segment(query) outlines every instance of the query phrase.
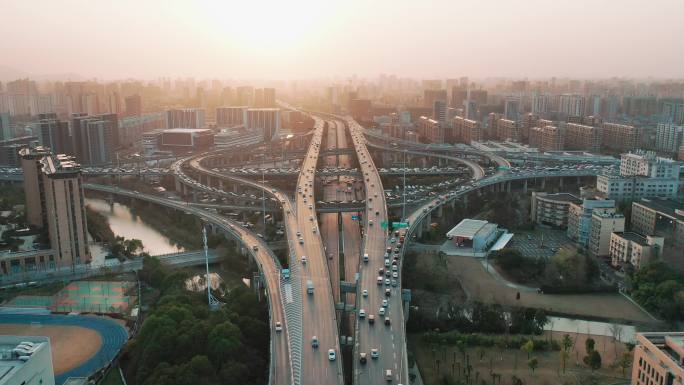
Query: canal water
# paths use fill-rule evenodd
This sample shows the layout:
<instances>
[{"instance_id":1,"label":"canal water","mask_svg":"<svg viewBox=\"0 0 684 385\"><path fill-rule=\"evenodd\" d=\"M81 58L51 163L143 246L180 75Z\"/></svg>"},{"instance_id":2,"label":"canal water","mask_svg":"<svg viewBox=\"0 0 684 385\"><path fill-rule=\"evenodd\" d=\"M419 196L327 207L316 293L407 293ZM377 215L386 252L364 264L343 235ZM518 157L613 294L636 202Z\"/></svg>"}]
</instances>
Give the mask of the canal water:
<instances>
[{"instance_id":1,"label":"canal water","mask_svg":"<svg viewBox=\"0 0 684 385\"><path fill-rule=\"evenodd\" d=\"M106 200L98 199L86 198L86 204L107 218L111 229L114 234L128 239L138 239L142 241L144 247L144 251L153 256L185 251L182 247L176 245L167 237L132 213L129 207L116 202L111 206ZM94 265L104 262L104 257L107 251L95 244L90 246Z\"/></svg>"},{"instance_id":2,"label":"canal water","mask_svg":"<svg viewBox=\"0 0 684 385\"><path fill-rule=\"evenodd\" d=\"M617 327L620 331L619 338L622 342L635 342L636 330L634 326L621 324L613 324L605 322L590 321L559 317L548 317L549 322L545 325L544 330L554 331L558 332L577 333L597 335L612 337Z\"/></svg>"}]
</instances>

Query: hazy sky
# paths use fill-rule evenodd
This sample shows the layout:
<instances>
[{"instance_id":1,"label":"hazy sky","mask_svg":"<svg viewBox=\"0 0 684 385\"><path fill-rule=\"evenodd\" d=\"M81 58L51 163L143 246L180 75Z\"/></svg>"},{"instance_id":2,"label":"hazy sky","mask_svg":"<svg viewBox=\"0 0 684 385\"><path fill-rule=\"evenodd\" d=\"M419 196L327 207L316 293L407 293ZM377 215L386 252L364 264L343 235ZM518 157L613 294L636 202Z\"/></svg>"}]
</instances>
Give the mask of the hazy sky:
<instances>
[{"instance_id":1,"label":"hazy sky","mask_svg":"<svg viewBox=\"0 0 684 385\"><path fill-rule=\"evenodd\" d=\"M381 0L353 0L339 1L317 0L230 1L82 0L0 0L0 64L34 74L75 73L88 77L109 78L175 76L234 78L305 78L348 75L373 76L383 73L424 78L463 76L479 77L490 76L529 77L565 76L582 77L684 77L684 0Z\"/></svg>"}]
</instances>

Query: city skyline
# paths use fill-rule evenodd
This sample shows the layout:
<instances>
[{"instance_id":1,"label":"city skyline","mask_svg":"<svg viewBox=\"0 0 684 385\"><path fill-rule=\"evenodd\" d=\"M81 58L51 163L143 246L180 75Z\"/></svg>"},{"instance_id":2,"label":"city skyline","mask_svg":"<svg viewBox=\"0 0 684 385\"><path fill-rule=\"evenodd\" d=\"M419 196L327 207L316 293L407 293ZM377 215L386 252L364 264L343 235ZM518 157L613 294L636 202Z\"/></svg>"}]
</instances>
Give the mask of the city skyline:
<instances>
[{"instance_id":1,"label":"city skyline","mask_svg":"<svg viewBox=\"0 0 684 385\"><path fill-rule=\"evenodd\" d=\"M412 2L343 2L322 3L304 0L293 3L267 2L238 3L228 2L147 2L140 4L131 1L93 4L78 1L50 2L34 1L2 1L6 21L0 28L4 36L16 36L19 30L21 38L4 40L0 45L7 54L0 62L0 73L14 71L16 77L62 77L112 79L198 76L212 78L257 78L286 79L346 76L372 77L385 73L402 77L435 78L463 74L473 77L543 78L547 77L600 78L618 77L663 79L684 77L684 53L673 49L684 34L684 26L676 20L684 11L684 3L672 0L661 0L644 3L635 1L619 2L566 1L549 8L544 2L532 0L521 3L491 1L474 3L435 1L428 4Z\"/></svg>"}]
</instances>

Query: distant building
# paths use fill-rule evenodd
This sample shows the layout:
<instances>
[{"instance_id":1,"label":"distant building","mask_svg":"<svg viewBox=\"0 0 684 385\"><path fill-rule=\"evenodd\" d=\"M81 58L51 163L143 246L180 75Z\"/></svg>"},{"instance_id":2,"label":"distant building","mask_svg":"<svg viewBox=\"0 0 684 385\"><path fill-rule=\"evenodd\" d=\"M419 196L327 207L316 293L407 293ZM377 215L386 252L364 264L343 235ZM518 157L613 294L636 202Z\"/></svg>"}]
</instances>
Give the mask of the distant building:
<instances>
[{"instance_id":1,"label":"distant building","mask_svg":"<svg viewBox=\"0 0 684 385\"><path fill-rule=\"evenodd\" d=\"M13 136L12 131L10 127L10 121L9 117L10 117L8 113L0 113L0 140L8 140L12 138Z\"/></svg>"},{"instance_id":2,"label":"distant building","mask_svg":"<svg viewBox=\"0 0 684 385\"><path fill-rule=\"evenodd\" d=\"M609 255L611 235L616 232L624 232L625 226L625 220L624 215L618 213L614 213L594 210L592 214L591 224L589 236L588 249L589 253L594 256L601 257Z\"/></svg>"},{"instance_id":3,"label":"distant building","mask_svg":"<svg viewBox=\"0 0 684 385\"><path fill-rule=\"evenodd\" d=\"M161 149L170 151L177 153L192 151L204 150L213 145L213 141L214 135L211 129L207 129L174 128L162 130L160 139L161 139L160 145Z\"/></svg>"},{"instance_id":4,"label":"distant building","mask_svg":"<svg viewBox=\"0 0 684 385\"><path fill-rule=\"evenodd\" d=\"M166 129L181 128L186 128L199 129L205 127L205 110L197 108L189 108L185 109L172 109L166 111Z\"/></svg>"},{"instance_id":5,"label":"distant building","mask_svg":"<svg viewBox=\"0 0 684 385\"><path fill-rule=\"evenodd\" d=\"M671 123L659 123L656 128L655 146L657 151L672 154L677 153L680 147L684 145L684 126Z\"/></svg>"},{"instance_id":6,"label":"distant building","mask_svg":"<svg viewBox=\"0 0 684 385\"><path fill-rule=\"evenodd\" d=\"M164 114L160 112L156 112L132 116L128 116L124 117L119 120L119 146L125 148L130 148L139 142L142 138L143 133L159 129L163 129L165 125Z\"/></svg>"},{"instance_id":7,"label":"distant building","mask_svg":"<svg viewBox=\"0 0 684 385\"><path fill-rule=\"evenodd\" d=\"M214 135L214 144L217 149L223 149L244 147L263 142L264 138L263 134L259 131L249 130L237 127L223 129Z\"/></svg>"},{"instance_id":8,"label":"distant building","mask_svg":"<svg viewBox=\"0 0 684 385\"><path fill-rule=\"evenodd\" d=\"M611 235L609 250L609 256L612 266L619 267L629 264L638 270L645 264L659 256L663 246L663 237L653 237L649 236L645 237L633 232L616 232Z\"/></svg>"},{"instance_id":9,"label":"distant building","mask_svg":"<svg viewBox=\"0 0 684 385\"><path fill-rule=\"evenodd\" d=\"M626 114L635 117L643 116L644 117L648 117L657 114L657 100L655 96L627 96L623 98L623 109Z\"/></svg>"},{"instance_id":10,"label":"distant building","mask_svg":"<svg viewBox=\"0 0 684 385\"><path fill-rule=\"evenodd\" d=\"M350 113L353 118L359 122L368 122L372 121L372 114L371 101L368 99L351 99L349 106Z\"/></svg>"},{"instance_id":11,"label":"distant building","mask_svg":"<svg viewBox=\"0 0 684 385\"><path fill-rule=\"evenodd\" d=\"M604 197L620 201L659 197L664 198L677 198L680 184L679 177L680 166L671 159L658 157L652 152L636 151L631 153L621 154L620 175L605 174L597 176L597 189Z\"/></svg>"},{"instance_id":12,"label":"distant building","mask_svg":"<svg viewBox=\"0 0 684 385\"><path fill-rule=\"evenodd\" d=\"M571 94L562 94L559 98L559 113L565 116L570 116L583 117L585 114L586 105L586 101L585 97L581 95Z\"/></svg>"},{"instance_id":13,"label":"distant building","mask_svg":"<svg viewBox=\"0 0 684 385\"><path fill-rule=\"evenodd\" d=\"M608 149L626 151L633 151L638 148L639 138L639 132L634 126L611 123L604 123L601 125L602 129L602 146Z\"/></svg>"},{"instance_id":14,"label":"distant building","mask_svg":"<svg viewBox=\"0 0 684 385\"><path fill-rule=\"evenodd\" d=\"M679 125L684 125L684 99L673 99L663 100L660 102L662 105L662 111L663 121L673 123Z\"/></svg>"},{"instance_id":15,"label":"distant building","mask_svg":"<svg viewBox=\"0 0 684 385\"><path fill-rule=\"evenodd\" d=\"M496 123L496 135L498 140L503 141L509 140L518 142L520 139L519 129L517 121L506 119L499 119Z\"/></svg>"},{"instance_id":16,"label":"distant building","mask_svg":"<svg viewBox=\"0 0 684 385\"><path fill-rule=\"evenodd\" d=\"M461 247L471 249L473 253L483 253L495 248L502 248L510 239L510 235L505 230L499 229L497 225L484 220L464 219L460 222L446 234L447 238L457 247Z\"/></svg>"},{"instance_id":17,"label":"distant building","mask_svg":"<svg viewBox=\"0 0 684 385\"><path fill-rule=\"evenodd\" d=\"M6 140L0 140L0 166L18 167L20 164L20 159L19 150L25 147L36 147L39 143L37 136L24 136L22 137L18 137Z\"/></svg>"},{"instance_id":18,"label":"distant building","mask_svg":"<svg viewBox=\"0 0 684 385\"><path fill-rule=\"evenodd\" d=\"M448 143L459 143L470 144L474 141L481 141L483 138L481 126L478 121L463 118L461 117L456 117L452 119L452 124L445 128L444 141Z\"/></svg>"},{"instance_id":19,"label":"distant building","mask_svg":"<svg viewBox=\"0 0 684 385\"><path fill-rule=\"evenodd\" d=\"M545 116L549 112L550 100L548 95L543 94L541 95L537 95L533 96L532 101L531 112L536 115Z\"/></svg>"},{"instance_id":20,"label":"distant building","mask_svg":"<svg viewBox=\"0 0 684 385\"><path fill-rule=\"evenodd\" d=\"M532 192L530 219L536 223L551 226L557 228L566 228L568 224L568 216L569 208L572 203L578 204L582 201L577 197L568 193L560 193L552 194L541 192Z\"/></svg>"},{"instance_id":21,"label":"distant building","mask_svg":"<svg viewBox=\"0 0 684 385\"><path fill-rule=\"evenodd\" d=\"M631 384L636 385L681 385L684 378L684 365L681 358L684 357L684 332L650 332L648 333L637 333L632 363Z\"/></svg>"},{"instance_id":22,"label":"distant building","mask_svg":"<svg viewBox=\"0 0 684 385\"><path fill-rule=\"evenodd\" d=\"M602 132L600 127L596 127L572 123L567 123L565 130L565 137L564 141L566 150L577 150L588 151L594 153L599 153L601 146Z\"/></svg>"},{"instance_id":23,"label":"distant building","mask_svg":"<svg viewBox=\"0 0 684 385\"><path fill-rule=\"evenodd\" d=\"M432 119L433 119L441 123L445 123L447 119L447 104L445 100L435 100L433 104L433 108Z\"/></svg>"},{"instance_id":24,"label":"distant building","mask_svg":"<svg viewBox=\"0 0 684 385\"><path fill-rule=\"evenodd\" d=\"M632 231L636 232L644 236L654 236L663 237L665 241L663 256L670 257L681 256L684 249L684 203L673 200L663 199L640 199L642 200L632 202L631 218L630 222Z\"/></svg>"},{"instance_id":25,"label":"distant building","mask_svg":"<svg viewBox=\"0 0 684 385\"><path fill-rule=\"evenodd\" d=\"M264 141L270 141L277 135L278 135L281 129L281 124L280 109L276 108L251 108L246 110L245 121L245 127L249 130L253 131L258 130L262 132Z\"/></svg>"},{"instance_id":26,"label":"distant building","mask_svg":"<svg viewBox=\"0 0 684 385\"><path fill-rule=\"evenodd\" d=\"M504 102L504 118L511 121L517 122L522 112L522 108L520 98L516 97L507 97Z\"/></svg>"},{"instance_id":27,"label":"distant building","mask_svg":"<svg viewBox=\"0 0 684 385\"><path fill-rule=\"evenodd\" d=\"M552 126L546 126L544 127L534 127L530 129L529 134L528 142L531 147L536 147L540 152L555 151L562 151L564 148L564 138L562 132L558 127Z\"/></svg>"},{"instance_id":28,"label":"distant building","mask_svg":"<svg viewBox=\"0 0 684 385\"><path fill-rule=\"evenodd\" d=\"M425 89L424 92L423 102L423 106L426 107L433 108L436 101L442 101L445 105L447 101L447 91L442 89Z\"/></svg>"},{"instance_id":29,"label":"distant building","mask_svg":"<svg viewBox=\"0 0 684 385\"><path fill-rule=\"evenodd\" d=\"M216 123L218 127L231 127L235 126L244 125L246 112L249 107L247 106L231 106L227 107L216 107Z\"/></svg>"},{"instance_id":30,"label":"distant building","mask_svg":"<svg viewBox=\"0 0 684 385\"><path fill-rule=\"evenodd\" d=\"M142 115L142 99L140 95L137 94L126 97L124 101L125 105L126 116L138 116Z\"/></svg>"},{"instance_id":31,"label":"distant building","mask_svg":"<svg viewBox=\"0 0 684 385\"><path fill-rule=\"evenodd\" d=\"M52 357L50 341L48 337L28 336L18 336L2 335L0 338L0 350L3 354L0 358L0 384L5 385L55 385L54 370L52 362Z\"/></svg>"},{"instance_id":32,"label":"distant building","mask_svg":"<svg viewBox=\"0 0 684 385\"><path fill-rule=\"evenodd\" d=\"M38 121L33 125L37 130L35 132L39 137L41 145L49 148L56 153L73 154L73 146L71 133L68 121L61 121L57 119L56 114L52 113L53 114L40 114L38 117Z\"/></svg>"},{"instance_id":33,"label":"distant building","mask_svg":"<svg viewBox=\"0 0 684 385\"><path fill-rule=\"evenodd\" d=\"M113 160L114 149L116 148L118 140L118 121L116 114L100 115L90 116L92 115L79 114L73 116L71 129L72 139L73 154L79 162L85 165L96 165L107 164Z\"/></svg>"}]
</instances>

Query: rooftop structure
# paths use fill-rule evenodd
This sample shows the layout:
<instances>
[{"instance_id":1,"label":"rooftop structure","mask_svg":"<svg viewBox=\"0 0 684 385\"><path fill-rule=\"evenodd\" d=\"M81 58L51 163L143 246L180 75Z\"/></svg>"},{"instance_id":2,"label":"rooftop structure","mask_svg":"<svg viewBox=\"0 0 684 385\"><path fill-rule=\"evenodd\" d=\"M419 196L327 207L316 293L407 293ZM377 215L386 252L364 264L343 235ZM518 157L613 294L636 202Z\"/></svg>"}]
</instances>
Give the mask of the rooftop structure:
<instances>
[{"instance_id":1,"label":"rooftop structure","mask_svg":"<svg viewBox=\"0 0 684 385\"><path fill-rule=\"evenodd\" d=\"M4 335L0 337L0 385L30 385L34 384L47 385L54 385L55 383L49 338L45 337L13 336Z\"/></svg>"},{"instance_id":2,"label":"rooftop structure","mask_svg":"<svg viewBox=\"0 0 684 385\"><path fill-rule=\"evenodd\" d=\"M684 366L682 362L682 357L684 357L684 332L664 332L660 333L652 332L648 333L638 333L636 337L637 341L634 351L634 357L632 367L631 383L635 385L669 384L681 384L684 379Z\"/></svg>"},{"instance_id":3,"label":"rooftop structure","mask_svg":"<svg viewBox=\"0 0 684 385\"><path fill-rule=\"evenodd\" d=\"M505 230L500 230L497 225L484 220L464 219L460 222L446 234L448 239L452 241L457 247L472 248L473 253L481 253L486 252L491 248L502 248L507 242L511 238Z\"/></svg>"}]
</instances>

